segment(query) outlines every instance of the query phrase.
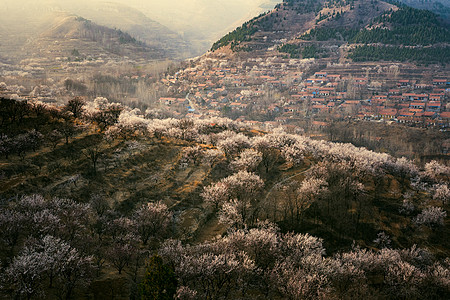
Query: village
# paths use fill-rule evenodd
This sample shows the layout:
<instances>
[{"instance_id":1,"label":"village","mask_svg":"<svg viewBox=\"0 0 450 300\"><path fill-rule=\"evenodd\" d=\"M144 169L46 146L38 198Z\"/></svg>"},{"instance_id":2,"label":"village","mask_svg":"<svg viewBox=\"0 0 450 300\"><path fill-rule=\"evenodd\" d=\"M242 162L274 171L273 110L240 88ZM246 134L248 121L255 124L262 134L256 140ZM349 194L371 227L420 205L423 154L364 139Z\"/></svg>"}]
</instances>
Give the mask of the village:
<instances>
[{"instance_id":1,"label":"village","mask_svg":"<svg viewBox=\"0 0 450 300\"><path fill-rule=\"evenodd\" d=\"M208 54L186 62L161 76L155 76L146 69L138 69L137 74L132 67L119 77L104 77L96 75L100 80L111 80L113 85L104 85L101 90L93 90L95 95L108 97L113 92L117 97L114 101L126 103L143 103L144 107L160 109L177 118L227 117L264 130L270 130L280 126L296 128L307 126L311 129L317 128L324 129L334 120L346 120L378 122L389 124L402 124L408 126L446 130L450 124L450 84L445 67L434 69L430 67L386 62L360 63L346 61L338 63L334 60L291 59L278 55L275 50L264 56L230 58L225 55L216 55ZM66 97L84 96L89 85L82 81L72 80L53 81L52 86L27 84L28 88L23 87L24 80L18 80L19 85L0 84L0 93L6 97L51 103L59 102ZM113 86L118 80L124 82L125 90L131 90L126 84L137 84L136 95L130 95ZM142 87L149 82L155 82L152 86ZM14 75L9 78L20 78ZM78 74L85 71L77 70Z\"/></svg>"},{"instance_id":2,"label":"village","mask_svg":"<svg viewBox=\"0 0 450 300\"><path fill-rule=\"evenodd\" d=\"M209 116L227 116L250 125L268 129L287 124L293 124L301 118L310 120L310 126L327 126L328 120L346 118L379 122L402 123L411 126L448 128L450 119L450 107L448 101L450 83L445 77L445 73L433 75L418 72L411 66L392 64L328 64L322 68L312 59L297 60L276 57L260 58L250 58L238 61L204 58L197 62L195 67L187 68L161 80L173 93L169 96L159 98L160 105L180 116L194 117Z\"/></svg>"}]
</instances>

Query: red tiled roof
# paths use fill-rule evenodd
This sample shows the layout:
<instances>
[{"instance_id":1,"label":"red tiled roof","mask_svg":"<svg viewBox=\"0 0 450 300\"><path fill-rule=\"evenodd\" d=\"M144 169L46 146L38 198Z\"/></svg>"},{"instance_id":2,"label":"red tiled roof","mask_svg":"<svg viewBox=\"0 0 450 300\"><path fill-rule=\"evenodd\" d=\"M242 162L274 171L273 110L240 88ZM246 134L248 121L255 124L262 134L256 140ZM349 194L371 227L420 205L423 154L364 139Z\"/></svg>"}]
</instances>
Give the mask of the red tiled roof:
<instances>
[{"instance_id":1,"label":"red tiled roof","mask_svg":"<svg viewBox=\"0 0 450 300\"><path fill-rule=\"evenodd\" d=\"M440 115L441 119L442 118L450 119L450 112L442 112Z\"/></svg>"}]
</instances>

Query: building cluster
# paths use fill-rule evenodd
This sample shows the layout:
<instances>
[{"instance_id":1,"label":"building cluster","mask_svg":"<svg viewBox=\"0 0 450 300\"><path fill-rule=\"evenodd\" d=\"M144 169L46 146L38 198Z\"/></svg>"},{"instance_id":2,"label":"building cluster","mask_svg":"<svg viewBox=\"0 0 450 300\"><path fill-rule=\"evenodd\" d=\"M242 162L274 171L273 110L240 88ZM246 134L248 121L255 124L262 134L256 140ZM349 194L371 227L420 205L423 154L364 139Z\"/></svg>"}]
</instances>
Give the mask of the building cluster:
<instances>
[{"instance_id":1,"label":"building cluster","mask_svg":"<svg viewBox=\"0 0 450 300\"><path fill-rule=\"evenodd\" d=\"M403 79L397 75L393 78L385 76L387 80L380 80L380 74L361 76L361 72L342 72L331 70L314 71L314 62L310 60L289 60L278 58L252 58L239 62L212 60L198 64L193 68L185 69L162 80L163 84L173 88L173 95L160 98L160 104L176 111L181 115L192 116L210 115L214 116L223 115L231 116L252 125L275 126L288 123L300 117L311 119L314 124L326 125L327 118L350 118L374 121L384 121L405 123L416 126L431 126L448 127L450 120L450 107L447 102L450 91L450 81L445 78L437 78Z\"/></svg>"}]
</instances>

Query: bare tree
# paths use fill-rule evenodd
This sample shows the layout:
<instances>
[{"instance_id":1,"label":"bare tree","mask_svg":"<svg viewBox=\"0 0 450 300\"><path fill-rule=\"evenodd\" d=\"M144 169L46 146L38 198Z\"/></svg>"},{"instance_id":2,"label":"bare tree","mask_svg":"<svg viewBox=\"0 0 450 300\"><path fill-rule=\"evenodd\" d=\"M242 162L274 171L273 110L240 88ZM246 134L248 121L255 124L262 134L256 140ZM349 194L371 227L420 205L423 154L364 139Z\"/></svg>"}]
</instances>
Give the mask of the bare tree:
<instances>
[{"instance_id":1,"label":"bare tree","mask_svg":"<svg viewBox=\"0 0 450 300\"><path fill-rule=\"evenodd\" d=\"M101 157L103 154L99 146L94 146L94 147L86 149L83 152L86 157L92 164L92 166L94 173L97 173L97 167L98 161Z\"/></svg>"},{"instance_id":2,"label":"bare tree","mask_svg":"<svg viewBox=\"0 0 450 300\"><path fill-rule=\"evenodd\" d=\"M65 107L65 110L72 113L73 117L76 118L80 118L82 115L84 111L83 106L84 106L86 102L80 97L76 97L70 100L69 100Z\"/></svg>"}]
</instances>

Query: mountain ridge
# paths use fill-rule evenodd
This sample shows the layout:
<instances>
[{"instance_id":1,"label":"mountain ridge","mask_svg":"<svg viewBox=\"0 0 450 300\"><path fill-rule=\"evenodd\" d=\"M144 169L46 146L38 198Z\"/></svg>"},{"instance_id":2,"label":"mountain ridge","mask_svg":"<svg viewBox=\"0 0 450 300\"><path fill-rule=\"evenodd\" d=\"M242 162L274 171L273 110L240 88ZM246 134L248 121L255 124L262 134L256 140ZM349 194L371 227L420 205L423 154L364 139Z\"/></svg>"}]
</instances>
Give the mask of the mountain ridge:
<instances>
[{"instance_id":1,"label":"mountain ridge","mask_svg":"<svg viewBox=\"0 0 450 300\"><path fill-rule=\"evenodd\" d=\"M405 46L431 47L439 47L441 55L437 57L429 50L417 49L400 52L410 60L429 62L449 61L448 45L450 34L442 19L432 12L413 8L402 4L395 4L382 1L320 1L286 0L271 11L261 15L245 23L213 44L211 51L215 51L230 45L232 52L258 52L262 55L277 49L282 53L286 53L293 58L298 58L305 47L317 47L316 51L311 55L302 56L303 58L338 57L338 53L325 49L333 43L323 43L333 39L335 45L341 46L348 43L351 50L355 45L378 44L378 46L397 46L394 48L385 48L381 50L394 52ZM361 60L363 55L358 53L347 53L347 58ZM400 60L404 59L399 55L387 56L389 60Z\"/></svg>"}]
</instances>

